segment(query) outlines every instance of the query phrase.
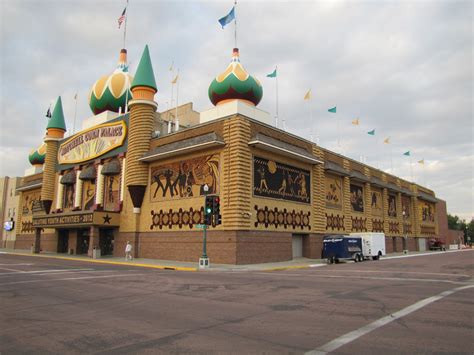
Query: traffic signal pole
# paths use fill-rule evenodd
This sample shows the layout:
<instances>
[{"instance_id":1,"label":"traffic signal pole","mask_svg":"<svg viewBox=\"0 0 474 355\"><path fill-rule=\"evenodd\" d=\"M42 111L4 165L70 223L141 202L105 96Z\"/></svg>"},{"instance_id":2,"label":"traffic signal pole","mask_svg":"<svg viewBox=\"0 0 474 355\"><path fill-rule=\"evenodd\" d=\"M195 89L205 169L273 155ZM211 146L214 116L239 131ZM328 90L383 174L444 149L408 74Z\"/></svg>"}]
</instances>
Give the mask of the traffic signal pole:
<instances>
[{"instance_id":1,"label":"traffic signal pole","mask_svg":"<svg viewBox=\"0 0 474 355\"><path fill-rule=\"evenodd\" d=\"M199 260L199 268L201 269L209 268L210 265L208 256L207 255L207 225L208 215L210 215L210 211L208 211L208 201L207 197L209 189L208 185L206 183L203 187L204 197L205 202L204 203L204 214L203 235L203 253L200 259Z\"/></svg>"}]
</instances>

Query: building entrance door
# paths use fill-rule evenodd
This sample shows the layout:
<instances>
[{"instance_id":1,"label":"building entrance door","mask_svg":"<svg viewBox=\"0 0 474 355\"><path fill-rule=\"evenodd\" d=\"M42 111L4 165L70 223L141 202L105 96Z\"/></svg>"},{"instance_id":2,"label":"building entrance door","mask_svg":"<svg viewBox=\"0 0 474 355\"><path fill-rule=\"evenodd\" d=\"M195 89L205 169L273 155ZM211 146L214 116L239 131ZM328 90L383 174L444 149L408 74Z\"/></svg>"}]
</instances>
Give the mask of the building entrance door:
<instances>
[{"instance_id":1,"label":"building entrance door","mask_svg":"<svg viewBox=\"0 0 474 355\"><path fill-rule=\"evenodd\" d=\"M104 256L109 255L113 255L114 245L114 230L112 229L100 229L99 238L99 246L101 251L101 255Z\"/></svg>"},{"instance_id":2,"label":"building entrance door","mask_svg":"<svg viewBox=\"0 0 474 355\"><path fill-rule=\"evenodd\" d=\"M299 234L293 234L292 237L292 257L295 258L302 257L303 255L303 235Z\"/></svg>"},{"instance_id":3,"label":"building entrance door","mask_svg":"<svg viewBox=\"0 0 474 355\"><path fill-rule=\"evenodd\" d=\"M86 254L88 253L89 245L89 230L87 229L81 229L77 231L77 241L76 254Z\"/></svg>"},{"instance_id":4,"label":"building entrance door","mask_svg":"<svg viewBox=\"0 0 474 355\"><path fill-rule=\"evenodd\" d=\"M66 253L68 252L68 248L69 234L68 230L59 230L58 233L58 237L57 252L60 253Z\"/></svg>"}]
</instances>

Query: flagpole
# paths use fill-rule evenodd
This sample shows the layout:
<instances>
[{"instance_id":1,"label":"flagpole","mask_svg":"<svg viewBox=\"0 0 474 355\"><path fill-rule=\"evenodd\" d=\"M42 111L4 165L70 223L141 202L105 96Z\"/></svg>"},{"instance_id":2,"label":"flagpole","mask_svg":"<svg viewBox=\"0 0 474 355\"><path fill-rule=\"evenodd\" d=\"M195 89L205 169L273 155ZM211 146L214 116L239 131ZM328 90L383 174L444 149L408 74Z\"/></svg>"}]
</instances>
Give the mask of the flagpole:
<instances>
[{"instance_id":1,"label":"flagpole","mask_svg":"<svg viewBox=\"0 0 474 355\"><path fill-rule=\"evenodd\" d=\"M179 68L177 71L177 79L176 86L177 84L176 97L176 106L175 123L175 131L177 131L179 130L179 126L178 109L178 102L179 84Z\"/></svg>"},{"instance_id":2,"label":"flagpole","mask_svg":"<svg viewBox=\"0 0 474 355\"><path fill-rule=\"evenodd\" d=\"M75 131L76 118L77 112L77 91L74 97L75 103L74 117L73 126L73 130L72 134L74 135Z\"/></svg>"},{"instance_id":3,"label":"flagpole","mask_svg":"<svg viewBox=\"0 0 474 355\"><path fill-rule=\"evenodd\" d=\"M237 3L237 1L235 0L234 3L234 36L235 44L234 48L238 48L237 45L237 17L235 15L235 10Z\"/></svg>"},{"instance_id":4,"label":"flagpole","mask_svg":"<svg viewBox=\"0 0 474 355\"><path fill-rule=\"evenodd\" d=\"M278 74L277 65L275 69L277 74L276 77L276 110L275 125L276 129L278 126L278 115L279 117L278 110Z\"/></svg>"},{"instance_id":5,"label":"flagpole","mask_svg":"<svg viewBox=\"0 0 474 355\"><path fill-rule=\"evenodd\" d=\"M125 50L126 46L126 32L127 26L128 14L126 14L125 17L124 35L123 42L123 47ZM127 0L126 9L128 12L128 0Z\"/></svg>"}]
</instances>

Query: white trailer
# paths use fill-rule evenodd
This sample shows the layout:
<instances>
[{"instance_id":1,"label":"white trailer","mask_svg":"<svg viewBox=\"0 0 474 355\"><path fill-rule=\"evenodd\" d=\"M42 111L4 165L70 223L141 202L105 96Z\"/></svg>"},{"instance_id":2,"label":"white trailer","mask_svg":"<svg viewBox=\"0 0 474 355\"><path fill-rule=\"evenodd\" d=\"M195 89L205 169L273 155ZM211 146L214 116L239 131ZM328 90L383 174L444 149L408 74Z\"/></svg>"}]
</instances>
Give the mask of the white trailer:
<instances>
[{"instance_id":1,"label":"white trailer","mask_svg":"<svg viewBox=\"0 0 474 355\"><path fill-rule=\"evenodd\" d=\"M362 251L364 258L368 258L372 257L373 260L378 260L382 256L386 256L385 233L352 233L349 235L363 238L362 239Z\"/></svg>"}]
</instances>

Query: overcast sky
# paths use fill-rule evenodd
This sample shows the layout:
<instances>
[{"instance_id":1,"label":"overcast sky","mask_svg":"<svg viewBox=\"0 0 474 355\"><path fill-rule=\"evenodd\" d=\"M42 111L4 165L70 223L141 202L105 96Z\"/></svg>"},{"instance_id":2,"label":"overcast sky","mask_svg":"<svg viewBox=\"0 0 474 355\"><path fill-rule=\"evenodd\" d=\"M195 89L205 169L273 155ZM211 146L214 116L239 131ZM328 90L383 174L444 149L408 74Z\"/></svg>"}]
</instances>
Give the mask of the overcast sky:
<instances>
[{"instance_id":1,"label":"overcast sky","mask_svg":"<svg viewBox=\"0 0 474 355\"><path fill-rule=\"evenodd\" d=\"M319 143L324 147L433 189L438 197L447 200L448 212L469 220L474 216L473 71L473 1L239 1L236 9L238 45L243 66L262 83L264 93L259 108L275 115L276 101L276 80L265 77L278 66L279 126L285 120L288 131ZM75 106L74 93L78 93L75 131L80 129L82 120L92 116L87 100L90 88L99 77L114 70L123 42L123 30L118 29L117 20L126 4L125 0L94 1L50 0L1 0L1 73L1 91L0 176L22 176L28 166L28 152L41 144L47 123L45 114L50 103L61 95L69 133L73 130ZM168 71L171 63L180 70L179 103L192 102L198 112L212 107L207 95L209 83L228 66L234 42L234 23L222 29L216 20L228 13L233 4L232 0L210 1L189 1L129 0L126 47L129 53L130 71L134 74L144 46L149 45L158 91L156 98L161 112L170 106L172 72ZM312 101L304 101L303 97L312 88ZM337 114L326 111L337 105ZM359 117L359 127L350 123ZM375 136L366 134L375 128ZM382 144L388 136L391 144ZM402 154L411 151L410 158ZM425 165L417 163L424 158Z\"/></svg>"}]
</instances>

